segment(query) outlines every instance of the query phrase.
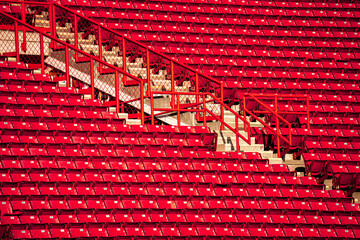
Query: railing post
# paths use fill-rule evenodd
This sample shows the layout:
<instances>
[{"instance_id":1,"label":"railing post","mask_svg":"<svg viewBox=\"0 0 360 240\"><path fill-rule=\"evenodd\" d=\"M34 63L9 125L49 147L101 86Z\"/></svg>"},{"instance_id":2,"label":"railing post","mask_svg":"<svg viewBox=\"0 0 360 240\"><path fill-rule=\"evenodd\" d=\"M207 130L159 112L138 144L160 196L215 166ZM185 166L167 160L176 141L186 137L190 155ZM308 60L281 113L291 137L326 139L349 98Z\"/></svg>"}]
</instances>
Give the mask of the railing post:
<instances>
[{"instance_id":1,"label":"railing post","mask_svg":"<svg viewBox=\"0 0 360 240\"><path fill-rule=\"evenodd\" d=\"M276 129L277 137L276 135L277 141L277 154L279 158L281 157L280 146L281 148L280 143L280 136L279 138L280 132L279 126L278 109L278 98L276 94L275 96L275 110L276 116L275 114L276 120Z\"/></svg>"},{"instance_id":2,"label":"railing post","mask_svg":"<svg viewBox=\"0 0 360 240\"><path fill-rule=\"evenodd\" d=\"M151 125L154 125L154 106L153 95L154 94L150 93L150 97L151 111Z\"/></svg>"},{"instance_id":3,"label":"railing post","mask_svg":"<svg viewBox=\"0 0 360 240\"><path fill-rule=\"evenodd\" d=\"M175 92L175 88L174 73L174 65L172 60L170 63L171 82L171 92L173 93ZM171 100L171 106L174 106L175 101L174 96L175 95L172 95Z\"/></svg>"},{"instance_id":4,"label":"railing post","mask_svg":"<svg viewBox=\"0 0 360 240\"><path fill-rule=\"evenodd\" d=\"M196 108L194 109L200 110L200 106L198 105L200 100L199 99L199 76L197 72L195 74L195 93L197 94L196 97ZM196 118L200 120L200 112L198 112L196 113L197 117Z\"/></svg>"},{"instance_id":5,"label":"railing post","mask_svg":"<svg viewBox=\"0 0 360 240\"><path fill-rule=\"evenodd\" d=\"M69 51L68 46L65 46L65 59L66 65L65 63L66 67L66 86L69 87L70 87L70 78L69 67L70 69L69 62Z\"/></svg>"},{"instance_id":6,"label":"railing post","mask_svg":"<svg viewBox=\"0 0 360 240\"><path fill-rule=\"evenodd\" d=\"M115 98L116 106L116 112L119 113L119 75L117 70L115 70L115 96L116 100Z\"/></svg>"},{"instance_id":7,"label":"railing post","mask_svg":"<svg viewBox=\"0 0 360 240\"><path fill-rule=\"evenodd\" d=\"M123 65L123 69L126 73L127 72L126 63L126 53L125 40L123 36L122 38L122 51ZM127 77L125 74L123 77L123 83L126 84L126 81Z\"/></svg>"},{"instance_id":8,"label":"railing post","mask_svg":"<svg viewBox=\"0 0 360 240\"><path fill-rule=\"evenodd\" d=\"M20 55L19 42L19 30L18 23L17 21L13 21L15 22L15 45L16 55L16 59L19 63L20 59Z\"/></svg>"},{"instance_id":9,"label":"railing post","mask_svg":"<svg viewBox=\"0 0 360 240\"><path fill-rule=\"evenodd\" d=\"M236 141L236 152L239 152L240 150L240 145L239 138L238 134L240 134L239 131L239 126L238 119L236 115L234 115L235 119L235 127L236 135L235 133ZM245 125L245 122L244 123Z\"/></svg>"},{"instance_id":10,"label":"railing post","mask_svg":"<svg viewBox=\"0 0 360 240\"><path fill-rule=\"evenodd\" d=\"M141 123L143 126L145 122L144 105L144 82L141 82L140 85L140 102L141 118Z\"/></svg>"},{"instance_id":11,"label":"railing post","mask_svg":"<svg viewBox=\"0 0 360 240\"><path fill-rule=\"evenodd\" d=\"M306 100L307 110L307 128L310 129L310 118L309 103L309 96L306 96Z\"/></svg>"},{"instance_id":12,"label":"railing post","mask_svg":"<svg viewBox=\"0 0 360 240\"><path fill-rule=\"evenodd\" d=\"M92 57L90 60L90 69L91 85L91 98L94 99L95 99L95 94L94 79L94 63Z\"/></svg>"},{"instance_id":13,"label":"railing post","mask_svg":"<svg viewBox=\"0 0 360 240\"><path fill-rule=\"evenodd\" d=\"M243 95L243 116L245 120L246 118L246 97L247 96ZM244 130L247 131L247 125L245 128L246 123L244 121ZM240 108L240 103L239 106Z\"/></svg>"},{"instance_id":14,"label":"railing post","mask_svg":"<svg viewBox=\"0 0 360 240\"><path fill-rule=\"evenodd\" d=\"M52 18L50 23L51 29L51 31L52 37L56 38L57 33L56 24L56 13L55 4L51 4L52 14ZM50 42L52 42L52 46L54 47L58 44L53 40Z\"/></svg>"},{"instance_id":15,"label":"railing post","mask_svg":"<svg viewBox=\"0 0 360 240\"><path fill-rule=\"evenodd\" d=\"M206 128L206 112L207 114L206 108L207 110L206 105L206 96L207 95L203 94L203 108L204 114L203 112L204 116L203 115L204 122L203 124ZM198 97L198 94L197 95Z\"/></svg>"},{"instance_id":16,"label":"railing post","mask_svg":"<svg viewBox=\"0 0 360 240\"><path fill-rule=\"evenodd\" d=\"M178 126L181 126L180 111L180 98L179 94L176 94L177 98L177 120Z\"/></svg>"},{"instance_id":17,"label":"railing post","mask_svg":"<svg viewBox=\"0 0 360 240\"><path fill-rule=\"evenodd\" d=\"M151 81L150 66L150 58L149 60L150 56L149 49L146 49L146 66L147 78L148 92L147 94L149 95L151 91Z\"/></svg>"},{"instance_id":18,"label":"railing post","mask_svg":"<svg viewBox=\"0 0 360 240\"><path fill-rule=\"evenodd\" d=\"M23 29L23 42L21 47L24 52L26 51L27 47L26 34L26 30L24 26ZM23 3L21 4L21 8L22 22L25 23L26 23L26 15L25 4Z\"/></svg>"},{"instance_id":19,"label":"railing post","mask_svg":"<svg viewBox=\"0 0 360 240\"><path fill-rule=\"evenodd\" d=\"M221 102L224 103L224 99L222 98L224 98L223 93L223 84L221 84L220 87L220 94ZM224 108L221 104L220 109L221 107L220 111L221 109L221 119L223 123L224 119ZM224 130L224 125L222 122L220 128L222 130Z\"/></svg>"},{"instance_id":20,"label":"railing post","mask_svg":"<svg viewBox=\"0 0 360 240\"><path fill-rule=\"evenodd\" d=\"M50 4L49 7L49 20L50 30L50 34L53 38L54 37L53 22L54 20L52 19L55 19L53 11L53 4Z\"/></svg>"},{"instance_id":21,"label":"railing post","mask_svg":"<svg viewBox=\"0 0 360 240\"><path fill-rule=\"evenodd\" d=\"M75 34L74 39L74 45L77 49L78 47L78 17L75 13L74 18L74 36ZM75 59L77 62L78 58L78 52L76 52L75 55Z\"/></svg>"},{"instance_id":22,"label":"railing post","mask_svg":"<svg viewBox=\"0 0 360 240\"><path fill-rule=\"evenodd\" d=\"M102 61L103 60L102 55L102 39L101 30L101 26L102 25L98 24L98 36L99 34L98 38L99 54L99 59ZM100 70L100 74L103 70L103 65L102 67L101 63L99 63Z\"/></svg>"},{"instance_id":23,"label":"railing post","mask_svg":"<svg viewBox=\"0 0 360 240\"><path fill-rule=\"evenodd\" d=\"M45 74L45 69L44 58L45 60L44 55L44 47L43 34L40 33L40 48L41 64L41 73L44 74Z\"/></svg>"}]
</instances>

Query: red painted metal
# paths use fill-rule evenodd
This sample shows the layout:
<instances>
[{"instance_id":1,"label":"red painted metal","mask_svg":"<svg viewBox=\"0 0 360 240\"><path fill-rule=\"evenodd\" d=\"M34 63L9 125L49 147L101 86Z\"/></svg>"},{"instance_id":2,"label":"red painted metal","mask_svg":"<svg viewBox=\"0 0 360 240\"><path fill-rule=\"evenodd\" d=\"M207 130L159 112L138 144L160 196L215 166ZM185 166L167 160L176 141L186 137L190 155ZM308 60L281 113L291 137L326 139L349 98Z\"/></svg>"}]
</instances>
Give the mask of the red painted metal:
<instances>
[{"instance_id":1,"label":"red painted metal","mask_svg":"<svg viewBox=\"0 0 360 240\"><path fill-rule=\"evenodd\" d=\"M244 118L248 114L255 118L272 132L276 135L277 141L277 151L278 157L282 157L286 152L281 153L280 138L289 145L293 145L292 144L291 124L287 120L283 118L280 114L288 114L307 115L308 117L307 127L309 128L310 124L309 111L309 100L308 96L298 95L293 95L263 94L243 94L243 110ZM294 98L297 99L304 99L306 102L306 111L302 112L279 111L278 106L278 102L279 98L282 99ZM266 109L265 111L251 111L246 108L246 100L248 96L250 98ZM275 130L268 124L258 117L256 114L271 114L275 116ZM262 102L261 102L259 98L264 98L268 99L273 97L275 101L274 104L274 111L268 106ZM280 131L280 120L288 126L288 133L289 131L288 139L283 136Z\"/></svg>"},{"instance_id":2,"label":"red painted metal","mask_svg":"<svg viewBox=\"0 0 360 240\"><path fill-rule=\"evenodd\" d=\"M101 31L105 31L114 35L118 37L123 40L123 45L127 42L135 45L149 53L146 58L146 62L149 63L149 55L153 54L168 62L173 63L201 77L214 84L217 84L220 89L218 98L223 99L223 87L221 82L198 71L173 59L146 46L125 36L124 36L113 30L104 26L97 22L65 7L57 3L34 2L30 1L0 1L0 2L15 3L20 3L24 11L26 10L26 6L38 6L47 7L49 10L49 20L53 22L50 25L50 30L53 34L53 36L56 36L56 13L62 14L65 12L73 16L74 19L80 20L80 19L84 20L94 26L96 26L99 31L98 37L99 49L99 59L102 60L102 50ZM74 30L75 38L79 37L78 36L78 29L77 26ZM123 55L126 49L126 46L123 46ZM75 44L75 47L79 48L77 41ZM124 64L124 69L126 72L126 67ZM151 89L150 84L147 89ZM126 82L126 78L122 80ZM197 89L197 93L201 90Z\"/></svg>"},{"instance_id":3,"label":"red painted metal","mask_svg":"<svg viewBox=\"0 0 360 240\"><path fill-rule=\"evenodd\" d=\"M141 107L141 118L144 123L144 111L143 107L144 99L143 85L144 81L137 77L127 73L126 62L126 52L128 44L132 44L145 50L145 57L147 76L147 95L150 95L152 116L154 116L153 96L156 92L151 89L150 60L151 55L158 56L165 62L170 63L171 92L165 93L172 96L172 111L184 111L180 103L180 94L184 95L188 94L196 96L196 103L193 109L187 109L197 113L198 118L203 111L203 121L206 126L206 113L221 123L221 129L230 128L238 136L250 144L250 124L245 118L241 116L223 103L224 90L223 89L223 83L179 62L146 46L118 33L117 32L102 25L67 8L56 3L47 3L14 1L0 1L10 3L21 3L22 10L25 14L26 6L40 6L48 8L49 15L51 35L43 35L51 39L55 46L60 43L60 47L64 48L67 55L66 65L67 71L66 76L67 84L70 85L69 68L69 49L71 49L76 53L98 63L100 67L100 71L103 71L102 65L114 71L115 75L116 101L116 108L118 112L120 107L119 98L119 72L124 76L122 81L126 83L128 78L132 79L131 82L136 82L140 85L141 93L140 101ZM79 50L79 43L78 38L79 30L76 23L74 29L75 38L75 42L74 46L63 42L56 38L56 13L61 14L60 10L69 14L74 17L74 21L77 23L80 19L92 24L98 31L99 56L93 56L83 51ZM123 63L122 69L107 63L102 59L102 32L107 32L121 40ZM195 92L186 93L184 92L176 92L175 83L175 64L195 75L195 82L193 88ZM239 136L239 127L237 122L235 129L228 125L224 120L224 109L232 112L236 119L241 119L244 123L245 128L249 135L247 140L245 140L242 135ZM216 116L211 110L206 108L206 103L203 93L212 97L220 106L220 116ZM218 87L214 94L208 92L202 93L199 82L201 77L202 83L205 79L209 83L216 84ZM256 98L257 102L265 107L269 112L277 117L276 124L278 129L279 121L283 119L278 115L285 112L275 112L265 106L259 99L260 97L256 95L251 95L252 98ZM19 20L15 20L15 27L16 31L15 38L19 39L18 32L18 26ZM19 59L19 50L18 41L16 41L16 49L17 59ZM37 31L35 27L23 25L32 31ZM282 137L277 129L275 132L279 140ZM204 104L205 109L201 109L200 104ZM289 138L288 142L291 142L291 132ZM200 101L201 95L203 96L202 103ZM244 109L244 115L246 111L250 114L248 110ZM25 22L25 16L21 19ZM163 94L166 92L160 92L157 94ZM24 36L26 41L25 30L24 30ZM177 100L177 104L174 104L175 100ZM307 98L307 107L309 103ZM309 112L307 115L309 121ZM245 102L244 98L244 106L246 106ZM271 126L267 126L271 130ZM152 118L152 123L155 121Z\"/></svg>"},{"instance_id":4,"label":"red painted metal","mask_svg":"<svg viewBox=\"0 0 360 240\"><path fill-rule=\"evenodd\" d=\"M14 42L16 51L17 61L20 61L20 57L21 51L19 45L19 32L24 30L35 33L39 34L40 38L40 42L45 43L41 39L45 37L52 42L50 46L62 49L64 49L65 53L65 63L66 85L70 86L70 61L69 50L73 51L92 60L91 62L95 63L100 64L114 70L115 74L117 75L121 74L128 77L133 81L137 81L139 84L141 87L143 85L143 80L131 75L122 69L112 65L106 62L101 60L94 56L79 49L74 46L60 40L34 27L22 22L22 21L0 11L0 15L3 19L7 19L9 22L14 24L15 37ZM119 77L115 77L115 85L117 90L116 103L116 107L119 111ZM44 56L44 46L40 46L40 56ZM143 103L140 107L141 116L144 116L144 110ZM96 83L94 82L90 88L94 88ZM45 65L42 65L42 71L44 71ZM142 123L144 123L144 117L142 117ZM141 96L143 99L144 97L142 94ZM91 70L95 70L92 67ZM139 88L143 90L142 87Z\"/></svg>"},{"instance_id":5,"label":"red painted metal","mask_svg":"<svg viewBox=\"0 0 360 240\"><path fill-rule=\"evenodd\" d=\"M19 29L18 22L15 22L15 47L16 55L16 59L19 63L20 59L20 55L19 42Z\"/></svg>"},{"instance_id":6,"label":"red painted metal","mask_svg":"<svg viewBox=\"0 0 360 240\"><path fill-rule=\"evenodd\" d=\"M69 49L67 45L65 48L65 58L66 64L65 62L66 66L66 86L69 87L70 87L70 73L69 69L70 65L69 60Z\"/></svg>"},{"instance_id":7,"label":"red painted metal","mask_svg":"<svg viewBox=\"0 0 360 240\"><path fill-rule=\"evenodd\" d=\"M45 65L44 60L45 62L44 49L44 45L43 34L40 34L40 47L41 63L41 71L43 75L45 72Z\"/></svg>"},{"instance_id":8,"label":"red painted metal","mask_svg":"<svg viewBox=\"0 0 360 240\"><path fill-rule=\"evenodd\" d=\"M95 86L94 71L94 60L92 59L90 59L90 70L91 86L91 98L94 99L95 99Z\"/></svg>"},{"instance_id":9,"label":"red painted metal","mask_svg":"<svg viewBox=\"0 0 360 240\"><path fill-rule=\"evenodd\" d=\"M240 151L240 138L246 142L246 143L251 144L251 139L250 122L248 122L246 118L244 118L222 102L221 100L211 93L207 92L203 93L179 92L170 92L152 91L150 96L151 108L151 123L154 124L156 115L157 116L175 112L177 115L177 122L179 126L181 123L181 112L193 112L197 114L202 114L203 125L206 126L207 118L207 113L214 119L218 121L225 127L231 131L236 135L236 151ZM228 111L230 111L235 117L236 127L234 128L227 123L223 120L223 116L218 116L212 112L212 110L207 108L206 104L212 102L219 105ZM176 102L173 107L165 108L154 108L154 96L159 94L164 95L168 95L175 98ZM180 96L190 96L192 95L199 98L199 102L195 103L187 104L180 104ZM244 124L244 129L247 133L247 137L245 137L239 133L239 128L238 123L240 119ZM206 100L207 95L210 99Z\"/></svg>"}]
</instances>

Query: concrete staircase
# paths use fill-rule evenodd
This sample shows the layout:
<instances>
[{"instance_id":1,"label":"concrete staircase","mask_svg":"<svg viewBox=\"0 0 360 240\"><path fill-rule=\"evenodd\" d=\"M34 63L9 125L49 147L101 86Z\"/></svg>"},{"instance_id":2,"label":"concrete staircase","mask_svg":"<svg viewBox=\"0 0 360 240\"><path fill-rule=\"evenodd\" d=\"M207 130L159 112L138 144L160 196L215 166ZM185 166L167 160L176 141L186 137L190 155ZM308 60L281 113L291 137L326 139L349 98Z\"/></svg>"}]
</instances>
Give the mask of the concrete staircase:
<instances>
[{"instance_id":1,"label":"concrete staircase","mask_svg":"<svg viewBox=\"0 0 360 240\"><path fill-rule=\"evenodd\" d=\"M229 130L220 130L220 124L217 122L209 122L207 125L215 132L218 134L218 151L234 151L236 147L236 138L234 133ZM283 163L282 159L277 157L272 151L265 151L263 144L255 144L255 138L251 137L251 146L240 138L240 150L246 152L260 152L263 158L268 158L271 163ZM151 73L151 85L151 89L157 91L169 91L171 86L171 81L166 78L167 73L166 70L159 70L158 74ZM96 37L94 35L90 35L85 39L82 38L83 33L79 32L78 35L78 42L81 50L96 56L99 56L99 46L95 42ZM147 76L147 70L144 66L143 58L137 58L132 62L130 62L128 57L126 61L127 72L145 80ZM122 67L123 63L122 50L115 46L108 51L103 51L102 54L103 60L115 66ZM75 36L72 30L72 25L66 22L65 26L57 26L57 37L61 40L74 45ZM165 96L159 95L155 100L155 107L169 107L171 99L169 96ZM184 113L182 118L183 125L200 125L203 123L197 123L195 120L195 114L188 113ZM47 13L43 11L42 15L37 15L35 22L36 26L45 26L49 23L47 19ZM229 111L225 111L225 121L231 126L235 128L235 119L233 114ZM210 103L207 107L213 110L214 114L220 114L220 106L216 104ZM176 86L176 90L187 92L190 86L190 82L184 82L183 86ZM176 124L176 116L166 116L162 118L162 120L169 123ZM247 136L247 134L243 129L243 122L239 121L240 134ZM135 124L139 123L139 120L133 119L127 119L128 124ZM258 122L252 122L250 127L264 127ZM189 96L187 101L195 102L195 96ZM145 104L149 106L150 104L149 100L145 100ZM234 106L234 111L239 111L238 107ZM170 123L168 119L172 119Z\"/></svg>"}]
</instances>

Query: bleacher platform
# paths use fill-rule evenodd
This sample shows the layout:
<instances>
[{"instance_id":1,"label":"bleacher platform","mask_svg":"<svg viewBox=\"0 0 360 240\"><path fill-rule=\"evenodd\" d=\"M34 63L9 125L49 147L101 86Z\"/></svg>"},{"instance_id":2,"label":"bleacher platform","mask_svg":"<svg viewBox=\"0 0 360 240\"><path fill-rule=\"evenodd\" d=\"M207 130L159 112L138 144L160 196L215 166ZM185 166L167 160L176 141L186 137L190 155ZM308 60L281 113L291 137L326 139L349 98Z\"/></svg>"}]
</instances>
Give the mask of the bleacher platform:
<instances>
[{"instance_id":1,"label":"bleacher platform","mask_svg":"<svg viewBox=\"0 0 360 240\"><path fill-rule=\"evenodd\" d=\"M37 7L32 2L23 13L24 4L0 2L0 42L4 43L4 32L16 31L15 39L19 39L20 23L11 28L4 12L35 26L55 20L54 26L59 29L53 38L73 44L80 42L80 50L92 55L80 58L67 46L57 47L51 44L46 48L49 53L29 54L22 44L15 52L3 52L0 57L0 234L3 239L188 239L360 239L360 207L353 195L360 189L360 84L360 32L360 4L354 1L301 1L199 0L195 1L51 0L45 4L59 3L77 13L95 21L151 48L160 55L149 60L149 53L134 43L131 50L109 42L115 35L99 35L91 22L78 17L74 20L58 14L54 20L45 6ZM255 127L251 129L256 144L262 144L266 150L277 152L277 143L285 153L282 164L273 164L259 152L239 152L217 151L219 135L208 126L151 125L149 116L145 116L145 125L132 124L127 114L112 111L113 104L91 95L88 86L95 85L97 93L112 95L100 88L107 81L105 73L97 69L88 82L76 78L74 69L91 60L92 67L101 53L101 44L105 50L102 61L118 66L128 63L127 73L141 79L144 72L153 85L166 90L165 82L190 72L174 71L174 62L163 64L160 53L189 66L220 81L226 93L221 100L242 113L244 93L277 96L276 104L272 98L261 100L291 123L290 133L286 125L281 125L281 135L292 138L291 146L267 127ZM66 57L71 59L70 70L48 62L41 63L41 58L52 58L65 49ZM176 87L184 91L194 91L193 81L186 75ZM286 164L290 155L294 160L304 162L304 175ZM274 128L279 118L265 114L256 114ZM39 72L37 68L40 64L66 74L57 77L48 69ZM309 109L309 116L295 116L287 113L304 111L305 107ZM302 95L308 98L308 106L302 100L280 96ZM255 112L264 109L250 102L246 109ZM64 88L62 81L70 75L73 82ZM129 95L135 84L119 89ZM122 112L133 101L123 101ZM133 117L141 111L132 105ZM74 30L80 31L75 41L72 35ZM112 69L110 73L125 74ZM204 86L209 83L200 77ZM215 92L216 88L203 88ZM113 97L119 100L118 91ZM50 31L40 27L38 31Z\"/></svg>"}]
</instances>

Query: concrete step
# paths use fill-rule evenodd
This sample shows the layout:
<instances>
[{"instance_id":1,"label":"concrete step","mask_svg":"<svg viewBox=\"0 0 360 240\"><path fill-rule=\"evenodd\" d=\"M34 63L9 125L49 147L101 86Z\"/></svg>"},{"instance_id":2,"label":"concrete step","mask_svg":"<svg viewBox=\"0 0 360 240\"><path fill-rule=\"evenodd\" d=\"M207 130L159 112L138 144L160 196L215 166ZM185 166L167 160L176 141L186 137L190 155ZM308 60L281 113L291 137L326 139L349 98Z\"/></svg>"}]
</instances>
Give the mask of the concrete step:
<instances>
[{"instance_id":1,"label":"concrete step","mask_svg":"<svg viewBox=\"0 0 360 240\"><path fill-rule=\"evenodd\" d=\"M50 24L48 20L44 20L36 19L35 22L35 27L50 27Z\"/></svg>"},{"instance_id":2,"label":"concrete step","mask_svg":"<svg viewBox=\"0 0 360 240\"><path fill-rule=\"evenodd\" d=\"M133 125L141 125L141 120L139 119L127 119L126 122L126 124Z\"/></svg>"},{"instance_id":3,"label":"concrete step","mask_svg":"<svg viewBox=\"0 0 360 240\"><path fill-rule=\"evenodd\" d=\"M268 158L269 160L269 164L284 164L283 160L280 158Z\"/></svg>"}]
</instances>

